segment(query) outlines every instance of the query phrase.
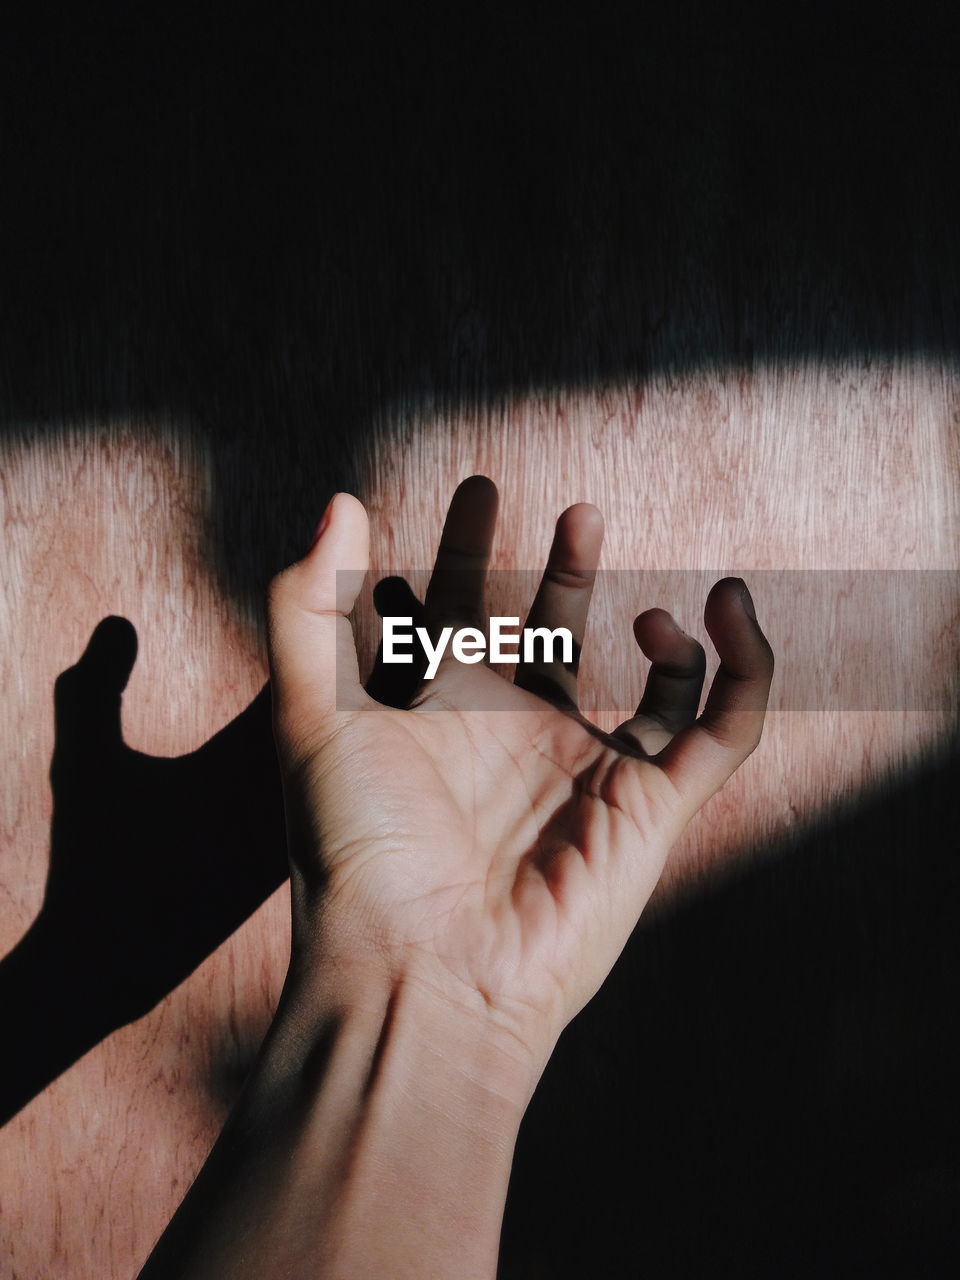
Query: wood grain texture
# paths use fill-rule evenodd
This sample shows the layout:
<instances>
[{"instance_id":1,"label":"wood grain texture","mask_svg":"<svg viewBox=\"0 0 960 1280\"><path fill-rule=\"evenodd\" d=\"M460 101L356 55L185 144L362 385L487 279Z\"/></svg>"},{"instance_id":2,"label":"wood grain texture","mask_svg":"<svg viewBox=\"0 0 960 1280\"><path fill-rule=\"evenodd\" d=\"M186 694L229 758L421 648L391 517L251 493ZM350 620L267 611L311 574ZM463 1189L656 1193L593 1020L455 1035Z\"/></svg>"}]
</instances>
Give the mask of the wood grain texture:
<instances>
[{"instance_id":1,"label":"wood grain texture","mask_svg":"<svg viewBox=\"0 0 960 1280\"><path fill-rule=\"evenodd\" d=\"M480 470L502 490L496 567L537 569L561 508L588 499L606 516L605 568L756 574L756 604L785 672L816 660L830 689L841 654L803 650L804 619L763 596L763 573L957 570L960 551L960 263L955 9L912 4L882 18L826 0L778 13L778 32L750 5L390 5L360 0L348 6L233 6L14 6L0 45L0 465L2 480L0 947L11 948L39 910L49 861L54 682L109 613L133 622L141 648L122 702L126 742L164 758L196 748L247 705L265 678L261 596L268 577L301 550L332 489L355 490L370 509L378 568L426 568L455 483ZM894 1232L909 1255L896 1280L920 1274L910 1251L951 1234L960 1181L949 1007L955 1006L957 880L936 823L955 815L950 779L929 760L956 720L956 589L945 575L923 603L930 625L905 658L905 696L880 709L801 706L778 691L760 749L689 829L639 933L598 1000L562 1041L521 1136L508 1230L510 1279L712 1275L720 1258L740 1274L795 1280L829 1274L881 1280ZM101 1042L0 1131L0 1280L100 1280L134 1275L204 1157L270 1018L286 962L288 901L283 888L154 1010ZM596 619L585 655L585 699L607 717L637 690L642 673L605 660L629 642L612 615ZM359 621L368 657L374 636L370 609ZM875 1240L844 1272L843 1249ZM598 1248L626 1240L620 1262ZM695 608L682 625L703 635Z\"/></svg>"},{"instance_id":2,"label":"wood grain texture","mask_svg":"<svg viewBox=\"0 0 960 1280\"><path fill-rule=\"evenodd\" d=\"M930 365L838 366L709 375L513 402L499 417L384 421L357 463L373 525L377 567L427 566L449 494L464 475L484 471L501 486L503 513L494 566L529 569L542 561L555 515L573 500L597 502L607 518L606 568L711 568L740 572L775 569L957 569L956 417L960 380ZM12 945L40 906L50 812L46 767L52 749L51 688L56 674L75 660L100 617L118 612L136 623L142 648L124 699L124 735L140 750L172 756L197 746L252 698L265 675L261 636L226 604L197 547L209 496L203 454L184 446L172 424L102 423L6 449L4 464L3 686L7 697L3 753L3 945ZM79 1280L134 1274L204 1157L270 1015L282 979L287 941L286 893L283 889L153 1013L110 1037L55 1083L0 1133L6 1276ZM795 824L807 824L916 755L950 727L953 704L936 711L774 711L759 752L695 822L671 864L667 886L694 893L705 875L746 848L762 848ZM916 661L920 672L951 664L956 597L938 600L943 627ZM790 648L789 619L767 616L760 597L756 604L781 653ZM603 682L600 657L585 678Z\"/></svg>"}]
</instances>

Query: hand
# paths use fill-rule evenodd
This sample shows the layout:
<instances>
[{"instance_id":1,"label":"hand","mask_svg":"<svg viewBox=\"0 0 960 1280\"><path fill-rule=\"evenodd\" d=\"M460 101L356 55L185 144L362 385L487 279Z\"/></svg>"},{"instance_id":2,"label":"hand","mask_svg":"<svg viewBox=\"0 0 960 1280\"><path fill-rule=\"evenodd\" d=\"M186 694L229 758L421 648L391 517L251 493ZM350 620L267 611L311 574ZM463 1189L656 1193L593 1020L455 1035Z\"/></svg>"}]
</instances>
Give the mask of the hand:
<instances>
[{"instance_id":1,"label":"hand","mask_svg":"<svg viewBox=\"0 0 960 1280\"><path fill-rule=\"evenodd\" d=\"M759 742L773 667L773 654L754 617L742 581L730 577L714 585L705 604L705 624L722 660L702 714L697 717L705 669L704 651L660 609L646 610L634 622L636 640L652 664L639 711L612 734L603 733L577 712L575 670L519 666L512 685L484 665L465 666L449 656L408 709L381 705L363 689L349 618L369 561L367 513L356 498L338 493L310 552L271 583L269 613L275 732L283 777L292 873L294 923L292 969L339 975L378 973L392 983L411 983L477 1019L538 1075L563 1027L595 993L622 950L659 877L669 850L693 815L742 763ZM497 491L485 477L474 477L460 485L449 508L425 605L427 627L475 625L482 616L483 583L496 519ZM582 503L560 516L545 574L525 625L571 628L579 652L602 539L601 513ZM337 593L337 570L352 570L350 591Z\"/></svg>"}]
</instances>

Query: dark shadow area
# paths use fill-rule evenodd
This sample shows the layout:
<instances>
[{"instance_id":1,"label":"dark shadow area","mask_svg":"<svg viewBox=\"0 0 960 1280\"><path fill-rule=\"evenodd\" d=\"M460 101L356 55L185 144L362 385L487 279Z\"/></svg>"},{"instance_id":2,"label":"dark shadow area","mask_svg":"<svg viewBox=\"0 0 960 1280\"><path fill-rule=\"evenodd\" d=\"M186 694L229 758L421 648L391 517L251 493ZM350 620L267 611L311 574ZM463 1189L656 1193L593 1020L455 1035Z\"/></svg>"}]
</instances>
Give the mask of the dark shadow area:
<instances>
[{"instance_id":1,"label":"dark shadow area","mask_svg":"<svg viewBox=\"0 0 960 1280\"><path fill-rule=\"evenodd\" d=\"M161 411L211 445L215 494L207 550L228 592L258 614L265 579L298 552L331 488L354 486L357 455L376 424L409 413L408 430L438 407L479 405L515 391L684 373L695 366L914 354L941 358L958 350L960 11L946 4L876 6L820 0L799 6L594 3L347 5L129 4L116 1L90 5L8 4L0 43L1 419L16 440L106 415Z\"/></svg>"},{"instance_id":2,"label":"dark shadow area","mask_svg":"<svg viewBox=\"0 0 960 1280\"><path fill-rule=\"evenodd\" d=\"M126 619L111 616L97 626L80 661L59 676L55 688L55 746L50 772L53 800L49 872L41 912L27 934L0 963L0 1015L10 1045L0 1084L0 1126L103 1037L148 1013L237 929L288 876L283 800L272 731L269 683L244 711L198 750L177 758L159 758L131 749L122 739L121 700L138 652L136 631ZM379 650L366 689L386 705L406 706L423 674L422 652L410 668L384 665ZM219 1103L229 1095L252 1061L251 1046L225 1035L222 1071L209 1087ZM402 579L383 579L373 594L380 613L405 611L422 623L422 606Z\"/></svg>"},{"instance_id":3,"label":"dark shadow area","mask_svg":"<svg viewBox=\"0 0 960 1280\"><path fill-rule=\"evenodd\" d=\"M100 622L79 662L58 677L55 690L56 738L50 773L53 801L49 874L40 915L19 944L0 964L0 995L7 1051L0 1086L0 1124L6 1121L59 1074L112 1031L146 1014L225 940L287 877L283 803L272 733L269 685L238 717L195 752L176 758L155 758L126 746L121 734L121 697L136 658L137 638L132 624L116 616Z\"/></svg>"},{"instance_id":4,"label":"dark shadow area","mask_svg":"<svg viewBox=\"0 0 960 1280\"><path fill-rule=\"evenodd\" d=\"M960 1108L956 1102L960 1068L960 823L956 800L960 751L957 740L900 779L819 820L710 889L661 911L639 926L609 980L561 1040L523 1123L510 1192L502 1253L504 1280L596 1276L614 1280L732 1275L778 1280L878 1277L890 1280L945 1279L960 1273Z\"/></svg>"}]
</instances>

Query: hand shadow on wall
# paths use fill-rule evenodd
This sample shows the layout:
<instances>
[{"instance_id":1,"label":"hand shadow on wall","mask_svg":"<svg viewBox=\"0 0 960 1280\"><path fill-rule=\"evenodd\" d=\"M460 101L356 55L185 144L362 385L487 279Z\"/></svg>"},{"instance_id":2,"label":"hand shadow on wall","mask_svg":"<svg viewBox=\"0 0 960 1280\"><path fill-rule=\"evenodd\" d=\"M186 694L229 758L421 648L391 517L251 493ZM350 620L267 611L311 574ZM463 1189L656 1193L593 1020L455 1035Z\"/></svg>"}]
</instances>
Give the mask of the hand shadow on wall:
<instances>
[{"instance_id":1,"label":"hand shadow on wall","mask_svg":"<svg viewBox=\"0 0 960 1280\"><path fill-rule=\"evenodd\" d=\"M49 873L41 911L28 933L0 967L10 1037L0 1100L0 1118L5 1121L75 1060L115 1029L144 1015L201 963L285 879L286 867L282 799L272 736L269 686L232 722L197 750L176 758L157 758L130 748L121 737L121 697L137 656L137 636L132 624L120 617L108 617L97 626L80 661L59 675L55 687L55 746L50 771L53 800Z\"/></svg>"},{"instance_id":2,"label":"hand shadow on wall","mask_svg":"<svg viewBox=\"0 0 960 1280\"><path fill-rule=\"evenodd\" d=\"M131 622L110 616L98 624L79 662L59 675L55 685L55 746L50 771L53 799L49 872L41 911L27 935L0 965L0 997L10 1046L0 1087L0 1124L5 1122L65 1069L112 1031L145 1015L171 992L262 904L287 876L283 799L272 733L269 683L240 715L197 750L176 758L157 758L128 747L121 732L121 699L137 655L137 635ZM384 666L380 650L366 689L381 702L403 706L422 676L422 659L411 666ZM373 589L379 612L406 613L422 624L422 606L402 579L385 579Z\"/></svg>"}]
</instances>

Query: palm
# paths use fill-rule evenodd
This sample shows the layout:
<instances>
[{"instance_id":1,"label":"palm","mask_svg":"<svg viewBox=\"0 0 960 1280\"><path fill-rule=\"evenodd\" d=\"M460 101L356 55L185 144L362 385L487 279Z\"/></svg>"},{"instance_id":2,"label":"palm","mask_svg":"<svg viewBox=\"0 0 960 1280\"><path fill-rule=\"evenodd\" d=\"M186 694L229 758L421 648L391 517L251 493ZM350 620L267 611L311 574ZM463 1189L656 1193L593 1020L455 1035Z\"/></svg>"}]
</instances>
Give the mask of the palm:
<instances>
[{"instance_id":1,"label":"palm","mask_svg":"<svg viewBox=\"0 0 960 1280\"><path fill-rule=\"evenodd\" d=\"M331 900L346 899L354 916L396 945L414 946L443 964L455 978L495 1000L580 1006L610 968L658 877L672 835L668 783L656 767L635 759L595 735L573 718L517 688L515 712L460 713L443 710L360 712L338 737L338 767L328 772L320 759L313 799L324 821L324 850ZM354 787L347 810L339 801L349 777ZM570 975L577 975L578 988L569 990Z\"/></svg>"},{"instance_id":2,"label":"palm","mask_svg":"<svg viewBox=\"0 0 960 1280\"><path fill-rule=\"evenodd\" d=\"M508 684L485 666L464 667L449 659L407 710L381 705L356 688L355 705L333 709L314 679L312 707L299 702L296 735L284 731L285 712L281 704L277 736L297 765L287 776L288 805L298 812L306 837L291 844L302 881L323 880L329 917L349 938L393 955L413 955L431 979L477 994L521 1031L531 1018L567 1022L597 989L625 943L658 878L668 851L692 813L754 746L770 676L769 651L758 628L738 611L739 586L719 585L708 602L707 621L728 665L738 644L754 643L740 659L758 668L752 695L746 673L722 669L700 721L695 722L704 670L704 651L656 609L638 618L637 638L654 663L638 713L611 736L590 725L575 708L576 674L559 666L518 669L516 684ZM431 629L455 616L463 623L479 616L482 569L492 530L489 490L469 493L451 506L425 608ZM601 532L589 509L573 508L561 519L543 583L527 625L569 625L580 645ZM466 572L472 584L454 596L450 586ZM335 619L342 657L346 620Z\"/></svg>"}]
</instances>

